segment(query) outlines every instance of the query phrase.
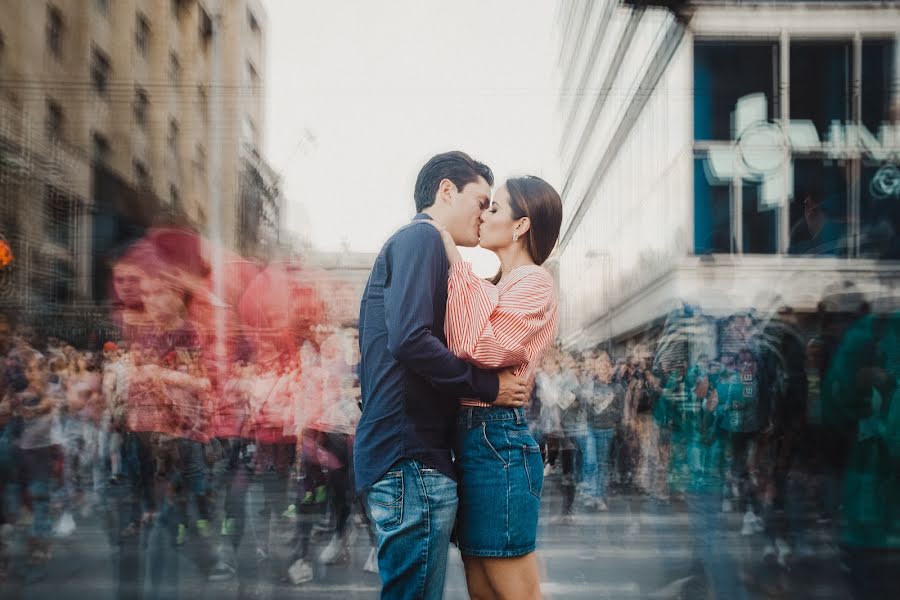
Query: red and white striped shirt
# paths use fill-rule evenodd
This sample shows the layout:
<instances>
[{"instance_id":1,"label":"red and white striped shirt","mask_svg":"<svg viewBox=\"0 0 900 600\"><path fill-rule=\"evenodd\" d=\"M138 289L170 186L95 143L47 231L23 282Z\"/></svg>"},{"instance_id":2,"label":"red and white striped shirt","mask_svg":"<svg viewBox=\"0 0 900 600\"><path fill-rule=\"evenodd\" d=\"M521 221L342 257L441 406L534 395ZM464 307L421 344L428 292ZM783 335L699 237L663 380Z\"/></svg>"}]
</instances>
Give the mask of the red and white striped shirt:
<instances>
[{"instance_id":1,"label":"red and white striped shirt","mask_svg":"<svg viewBox=\"0 0 900 600\"><path fill-rule=\"evenodd\" d=\"M529 381L534 377L536 368L555 336L558 317L557 301L552 277L546 269L536 265L525 265L512 269L496 286L474 274L470 263L461 261L451 266L448 283L448 303L445 321L445 332L449 349L457 356L481 368L494 369L515 366L515 374ZM469 399L462 399L462 405L487 407L492 405Z\"/></svg>"}]
</instances>

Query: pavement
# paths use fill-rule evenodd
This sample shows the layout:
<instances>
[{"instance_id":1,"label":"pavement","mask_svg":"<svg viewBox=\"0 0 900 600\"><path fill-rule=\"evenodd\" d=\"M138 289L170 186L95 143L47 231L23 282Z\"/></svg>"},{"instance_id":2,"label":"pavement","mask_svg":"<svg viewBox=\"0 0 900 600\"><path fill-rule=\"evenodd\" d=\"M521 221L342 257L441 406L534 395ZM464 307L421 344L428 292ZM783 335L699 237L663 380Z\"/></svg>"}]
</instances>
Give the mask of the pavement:
<instances>
[{"instance_id":1,"label":"pavement","mask_svg":"<svg viewBox=\"0 0 900 600\"><path fill-rule=\"evenodd\" d=\"M14 556L5 581L0 582L0 598L111 600L115 598L186 598L192 600L246 598L292 598L350 600L378 598L379 578L362 570L371 547L364 524L354 518L349 562L330 566L314 562L314 580L295 586L285 578L293 524L277 514L261 516L262 489L255 485L250 488L247 515L251 517L238 550L238 575L225 581L209 582L200 549L217 543L213 537L205 547L197 537L177 547L156 528L123 544L114 544L109 527L99 513L76 517L77 529L72 535L52 541L52 559L39 570L25 565L25 525L4 531L7 553ZM544 596L559 599L713 598L701 566L694 553L694 537L683 504L676 499L664 503L622 494L611 496L608 512L578 511L570 523L558 524L554 518L562 511L557 479L552 475L546 479L538 548ZM806 533L803 552L796 552L783 567L763 558L765 535L740 536L740 516L731 512L720 549L734 557L751 598L848 598L849 594L833 540L825 524ZM448 600L468 599L461 559L455 548L451 551L444 597ZM314 537L311 556L317 557L328 541L327 533ZM155 568L160 587L149 585ZM143 561L141 571L129 567Z\"/></svg>"}]
</instances>

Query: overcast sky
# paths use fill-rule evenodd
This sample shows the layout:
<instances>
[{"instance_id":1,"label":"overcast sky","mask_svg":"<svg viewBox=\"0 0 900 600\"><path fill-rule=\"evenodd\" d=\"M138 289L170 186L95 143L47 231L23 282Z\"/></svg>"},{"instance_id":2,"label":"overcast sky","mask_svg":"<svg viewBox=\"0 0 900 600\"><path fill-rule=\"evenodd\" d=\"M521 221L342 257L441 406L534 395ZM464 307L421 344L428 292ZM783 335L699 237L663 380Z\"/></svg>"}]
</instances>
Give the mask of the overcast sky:
<instances>
[{"instance_id":1,"label":"overcast sky","mask_svg":"<svg viewBox=\"0 0 900 600\"><path fill-rule=\"evenodd\" d=\"M488 164L500 180L511 175L536 174L560 188L556 151L558 140L553 126L557 96L555 68L557 52L554 27L556 4L542 0L416 0L346 1L268 0L269 34L267 86L267 157L274 169L282 174L287 205L285 228L309 236L315 248L338 249L345 240L356 251L378 251L385 238L414 215L413 186L418 169L432 154L457 148ZM479 250L469 255L484 274L497 268L492 254Z\"/></svg>"}]
</instances>

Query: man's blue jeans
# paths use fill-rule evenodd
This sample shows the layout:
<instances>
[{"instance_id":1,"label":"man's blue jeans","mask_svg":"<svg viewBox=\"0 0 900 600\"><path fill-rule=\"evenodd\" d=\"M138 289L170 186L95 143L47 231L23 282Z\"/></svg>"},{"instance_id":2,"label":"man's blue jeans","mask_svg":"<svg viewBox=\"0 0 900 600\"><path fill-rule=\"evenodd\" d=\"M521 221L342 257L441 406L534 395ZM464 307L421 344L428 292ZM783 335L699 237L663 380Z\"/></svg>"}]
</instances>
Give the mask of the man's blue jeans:
<instances>
[{"instance_id":1,"label":"man's blue jeans","mask_svg":"<svg viewBox=\"0 0 900 600\"><path fill-rule=\"evenodd\" d=\"M592 498L605 499L606 495L606 486L611 445L614 434L614 429L607 429L589 428L587 434L582 438L583 464L583 479L585 486L585 494Z\"/></svg>"},{"instance_id":2,"label":"man's blue jeans","mask_svg":"<svg viewBox=\"0 0 900 600\"><path fill-rule=\"evenodd\" d=\"M456 515L458 502L457 483L436 470L410 459L403 459L395 464L366 494L366 504L376 535L378 546L378 565L382 583L382 599L414 599L441 600L443 593L450 538Z\"/></svg>"}]
</instances>

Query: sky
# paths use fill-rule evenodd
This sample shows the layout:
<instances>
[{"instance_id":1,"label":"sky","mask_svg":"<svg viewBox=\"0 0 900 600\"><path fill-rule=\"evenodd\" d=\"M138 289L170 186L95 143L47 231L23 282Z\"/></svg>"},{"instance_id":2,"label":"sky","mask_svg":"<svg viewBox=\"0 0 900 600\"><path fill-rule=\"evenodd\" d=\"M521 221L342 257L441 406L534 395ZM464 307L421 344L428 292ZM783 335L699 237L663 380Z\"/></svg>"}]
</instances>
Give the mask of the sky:
<instances>
[{"instance_id":1,"label":"sky","mask_svg":"<svg viewBox=\"0 0 900 600\"><path fill-rule=\"evenodd\" d=\"M268 0L265 4L268 14L266 150L270 165L282 176L286 205L285 229L309 238L316 249L334 250L346 245L353 251L376 252L391 233L414 216L413 186L419 169L431 155L448 150L463 150L491 167L498 181L521 174L539 175L561 190L554 123L556 103L556 3L539 0L378 0L329 2L298 0ZM478 249L464 252L481 274L495 273L498 263L492 253Z\"/></svg>"}]
</instances>

